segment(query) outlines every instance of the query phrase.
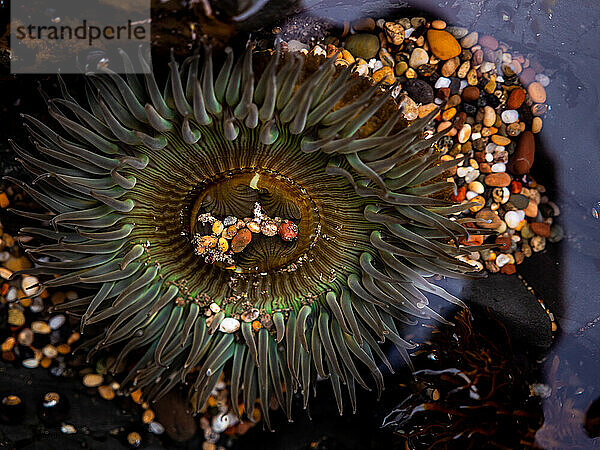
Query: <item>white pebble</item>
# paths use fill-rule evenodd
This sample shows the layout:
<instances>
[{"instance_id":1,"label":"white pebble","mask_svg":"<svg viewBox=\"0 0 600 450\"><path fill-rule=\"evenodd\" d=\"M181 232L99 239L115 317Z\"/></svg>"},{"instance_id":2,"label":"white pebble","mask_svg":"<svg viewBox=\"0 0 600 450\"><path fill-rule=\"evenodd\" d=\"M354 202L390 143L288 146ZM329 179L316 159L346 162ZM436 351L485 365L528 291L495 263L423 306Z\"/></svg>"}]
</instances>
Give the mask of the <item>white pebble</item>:
<instances>
[{"instance_id":1,"label":"white pebble","mask_svg":"<svg viewBox=\"0 0 600 450\"><path fill-rule=\"evenodd\" d=\"M450 78L440 77L436 82L434 87L437 89L446 88L450 86L451 82Z\"/></svg>"},{"instance_id":2,"label":"white pebble","mask_svg":"<svg viewBox=\"0 0 600 450\"><path fill-rule=\"evenodd\" d=\"M6 251L2 251L4 252L0 252L0 262L6 262L10 257L10 253Z\"/></svg>"},{"instance_id":3,"label":"white pebble","mask_svg":"<svg viewBox=\"0 0 600 450\"><path fill-rule=\"evenodd\" d=\"M520 210L518 211L509 211L505 214L504 219L504 220L508 226L508 227L513 229L517 227L521 221L522 220L524 219L524 211Z\"/></svg>"},{"instance_id":4,"label":"white pebble","mask_svg":"<svg viewBox=\"0 0 600 450\"><path fill-rule=\"evenodd\" d=\"M14 286L10 288L5 296L6 301L9 302L15 301L17 298L17 290Z\"/></svg>"},{"instance_id":5,"label":"white pebble","mask_svg":"<svg viewBox=\"0 0 600 450\"><path fill-rule=\"evenodd\" d=\"M38 367L39 363L40 362L36 359L34 358L30 358L22 361L22 364L24 367L32 369Z\"/></svg>"},{"instance_id":6,"label":"white pebble","mask_svg":"<svg viewBox=\"0 0 600 450\"><path fill-rule=\"evenodd\" d=\"M312 53L316 56L326 56L326 50L321 47L322 46L317 45L313 48Z\"/></svg>"},{"instance_id":7,"label":"white pebble","mask_svg":"<svg viewBox=\"0 0 600 450\"><path fill-rule=\"evenodd\" d=\"M469 170L467 169L472 169L469 167L458 167L457 171L457 175L462 178L466 176Z\"/></svg>"},{"instance_id":8,"label":"white pebble","mask_svg":"<svg viewBox=\"0 0 600 450\"><path fill-rule=\"evenodd\" d=\"M66 321L66 317L64 315L60 314L50 318L48 322L49 325L52 330L56 330L60 328L65 322Z\"/></svg>"},{"instance_id":9,"label":"white pebble","mask_svg":"<svg viewBox=\"0 0 600 450\"><path fill-rule=\"evenodd\" d=\"M219 327L219 331L226 333L232 333L236 331L240 328L240 323L237 319L231 318L224 318Z\"/></svg>"},{"instance_id":10,"label":"white pebble","mask_svg":"<svg viewBox=\"0 0 600 450\"><path fill-rule=\"evenodd\" d=\"M383 67L383 63L381 61L377 60L371 65L371 61L374 61L372 60L370 61L369 62L369 67L370 67L375 71Z\"/></svg>"},{"instance_id":11,"label":"white pebble","mask_svg":"<svg viewBox=\"0 0 600 450\"><path fill-rule=\"evenodd\" d=\"M369 68L368 64L362 63L364 64L359 64L355 66L354 71L356 73L360 76L368 76L369 74Z\"/></svg>"},{"instance_id":12,"label":"white pebble","mask_svg":"<svg viewBox=\"0 0 600 450\"><path fill-rule=\"evenodd\" d=\"M494 163L491 168L492 172L498 173L507 171L506 170L506 165L503 163Z\"/></svg>"},{"instance_id":13,"label":"white pebble","mask_svg":"<svg viewBox=\"0 0 600 450\"><path fill-rule=\"evenodd\" d=\"M495 65L496 64L486 61L482 63L480 67L480 71L483 73L485 73L489 72L494 69Z\"/></svg>"},{"instance_id":14,"label":"white pebble","mask_svg":"<svg viewBox=\"0 0 600 450\"><path fill-rule=\"evenodd\" d=\"M158 422L157 422L154 421L149 424L149 430L154 434L160 435L164 433L165 431L165 429L163 425Z\"/></svg>"},{"instance_id":15,"label":"white pebble","mask_svg":"<svg viewBox=\"0 0 600 450\"><path fill-rule=\"evenodd\" d=\"M465 80L461 80L460 85L460 91L464 90L468 85L468 82Z\"/></svg>"},{"instance_id":16,"label":"white pebble","mask_svg":"<svg viewBox=\"0 0 600 450\"><path fill-rule=\"evenodd\" d=\"M501 114L502 120L503 122L507 124L511 124L517 122L519 118L519 114L517 110L506 110Z\"/></svg>"},{"instance_id":17,"label":"white pebble","mask_svg":"<svg viewBox=\"0 0 600 450\"><path fill-rule=\"evenodd\" d=\"M496 81L499 83L503 83L504 82L504 78L503 77L499 75L499 76L496 77Z\"/></svg>"},{"instance_id":18,"label":"white pebble","mask_svg":"<svg viewBox=\"0 0 600 450\"><path fill-rule=\"evenodd\" d=\"M410 37L415 30L414 28L409 28L407 29L406 29L404 34L406 39L407 38Z\"/></svg>"},{"instance_id":19,"label":"white pebble","mask_svg":"<svg viewBox=\"0 0 600 450\"><path fill-rule=\"evenodd\" d=\"M229 419L228 415L224 414L215 417L212 422L212 430L216 433L221 433L225 431L229 426Z\"/></svg>"},{"instance_id":20,"label":"white pebble","mask_svg":"<svg viewBox=\"0 0 600 450\"><path fill-rule=\"evenodd\" d=\"M469 190L466 194L466 199L469 200L470 200L480 194L477 194L479 193Z\"/></svg>"},{"instance_id":21,"label":"white pebble","mask_svg":"<svg viewBox=\"0 0 600 450\"><path fill-rule=\"evenodd\" d=\"M438 98L436 98L435 97L434 102L437 105L441 105L443 102L444 101Z\"/></svg>"},{"instance_id":22,"label":"white pebble","mask_svg":"<svg viewBox=\"0 0 600 450\"><path fill-rule=\"evenodd\" d=\"M501 255L498 255L495 261L497 266L500 267L502 267L508 263L509 263L510 259L508 255L504 254L499 254Z\"/></svg>"},{"instance_id":23,"label":"white pebble","mask_svg":"<svg viewBox=\"0 0 600 450\"><path fill-rule=\"evenodd\" d=\"M494 157L492 153L486 153L485 155L485 159L488 163L493 161Z\"/></svg>"},{"instance_id":24,"label":"white pebble","mask_svg":"<svg viewBox=\"0 0 600 450\"><path fill-rule=\"evenodd\" d=\"M540 73L535 76L536 81L538 81L543 87L547 87L550 83L550 79L547 75Z\"/></svg>"},{"instance_id":25,"label":"white pebble","mask_svg":"<svg viewBox=\"0 0 600 450\"><path fill-rule=\"evenodd\" d=\"M478 133L472 133L471 138L472 141L475 141L481 138L481 133L477 132Z\"/></svg>"},{"instance_id":26,"label":"white pebble","mask_svg":"<svg viewBox=\"0 0 600 450\"><path fill-rule=\"evenodd\" d=\"M470 183L479 177L480 173L479 170L473 168L465 177L465 181L466 183Z\"/></svg>"}]
</instances>

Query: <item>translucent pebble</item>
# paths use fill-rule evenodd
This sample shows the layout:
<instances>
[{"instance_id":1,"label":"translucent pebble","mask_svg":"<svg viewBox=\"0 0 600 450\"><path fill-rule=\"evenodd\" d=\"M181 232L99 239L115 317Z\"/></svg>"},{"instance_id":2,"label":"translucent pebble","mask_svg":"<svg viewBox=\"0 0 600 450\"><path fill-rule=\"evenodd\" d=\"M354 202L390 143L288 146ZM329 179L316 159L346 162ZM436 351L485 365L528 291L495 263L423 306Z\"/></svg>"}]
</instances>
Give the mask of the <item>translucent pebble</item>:
<instances>
[{"instance_id":1,"label":"translucent pebble","mask_svg":"<svg viewBox=\"0 0 600 450\"><path fill-rule=\"evenodd\" d=\"M48 323L50 327L52 330L56 330L60 328L65 323L66 319L65 315L60 314L54 316L49 319Z\"/></svg>"},{"instance_id":2,"label":"translucent pebble","mask_svg":"<svg viewBox=\"0 0 600 450\"><path fill-rule=\"evenodd\" d=\"M26 368L28 368L32 369L38 367L39 363L39 362L37 359L33 358L29 358L22 361L22 365Z\"/></svg>"},{"instance_id":3,"label":"translucent pebble","mask_svg":"<svg viewBox=\"0 0 600 450\"><path fill-rule=\"evenodd\" d=\"M435 84L435 88L437 89L446 88L450 86L451 82L452 81L448 78L442 77L439 77Z\"/></svg>"},{"instance_id":4,"label":"translucent pebble","mask_svg":"<svg viewBox=\"0 0 600 450\"><path fill-rule=\"evenodd\" d=\"M151 422L148 427L150 431L154 434L159 435L164 434L165 430L164 426L158 422Z\"/></svg>"},{"instance_id":5,"label":"translucent pebble","mask_svg":"<svg viewBox=\"0 0 600 450\"><path fill-rule=\"evenodd\" d=\"M517 122L519 119L519 115L518 111L514 110L504 110L501 115L503 123L510 124Z\"/></svg>"},{"instance_id":6,"label":"translucent pebble","mask_svg":"<svg viewBox=\"0 0 600 450\"><path fill-rule=\"evenodd\" d=\"M550 83L550 79L547 75L540 73L535 76L536 81L538 81L543 87L547 87Z\"/></svg>"},{"instance_id":7,"label":"translucent pebble","mask_svg":"<svg viewBox=\"0 0 600 450\"><path fill-rule=\"evenodd\" d=\"M494 163L491 168L492 172L498 173L505 172L506 170L506 165L503 163Z\"/></svg>"}]
</instances>

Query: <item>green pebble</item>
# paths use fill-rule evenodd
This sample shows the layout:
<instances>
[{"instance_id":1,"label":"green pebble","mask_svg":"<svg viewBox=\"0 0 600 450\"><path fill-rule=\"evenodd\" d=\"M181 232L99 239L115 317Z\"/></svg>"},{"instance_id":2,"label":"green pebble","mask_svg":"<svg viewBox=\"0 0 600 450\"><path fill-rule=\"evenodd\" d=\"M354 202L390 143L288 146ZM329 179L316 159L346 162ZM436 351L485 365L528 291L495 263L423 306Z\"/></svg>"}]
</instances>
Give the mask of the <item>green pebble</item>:
<instances>
[{"instance_id":1,"label":"green pebble","mask_svg":"<svg viewBox=\"0 0 600 450\"><path fill-rule=\"evenodd\" d=\"M555 224L551 226L550 231L549 241L552 243L556 243L562 240L564 236L564 232L563 228L559 225Z\"/></svg>"},{"instance_id":2,"label":"green pebble","mask_svg":"<svg viewBox=\"0 0 600 450\"><path fill-rule=\"evenodd\" d=\"M360 33L349 36L346 40L344 47L346 49L356 58L360 57L368 61L370 59L376 57L380 47L379 38L375 35L364 33Z\"/></svg>"},{"instance_id":3,"label":"green pebble","mask_svg":"<svg viewBox=\"0 0 600 450\"><path fill-rule=\"evenodd\" d=\"M510 203L517 209L525 209L528 205L529 199L525 196L521 194L511 194L509 200Z\"/></svg>"},{"instance_id":4,"label":"green pebble","mask_svg":"<svg viewBox=\"0 0 600 450\"><path fill-rule=\"evenodd\" d=\"M525 225L521 230L520 232L523 239L529 239L536 235L535 234L531 229L529 225Z\"/></svg>"},{"instance_id":5,"label":"green pebble","mask_svg":"<svg viewBox=\"0 0 600 450\"><path fill-rule=\"evenodd\" d=\"M404 61L400 61L395 67L395 75L397 76L401 76L406 72L408 68L408 64Z\"/></svg>"}]
</instances>

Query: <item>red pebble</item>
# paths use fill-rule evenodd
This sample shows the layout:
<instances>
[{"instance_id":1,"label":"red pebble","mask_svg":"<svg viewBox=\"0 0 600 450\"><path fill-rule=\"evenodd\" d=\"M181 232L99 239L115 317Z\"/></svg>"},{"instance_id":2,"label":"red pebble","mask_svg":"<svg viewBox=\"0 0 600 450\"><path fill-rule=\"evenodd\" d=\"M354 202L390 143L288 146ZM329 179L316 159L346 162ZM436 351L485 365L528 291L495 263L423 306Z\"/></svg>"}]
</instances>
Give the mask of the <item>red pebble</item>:
<instances>
[{"instance_id":1,"label":"red pebble","mask_svg":"<svg viewBox=\"0 0 600 450\"><path fill-rule=\"evenodd\" d=\"M532 223L528 223L532 231L539 236L548 237L550 236L550 225L546 223L540 222L536 222Z\"/></svg>"},{"instance_id":2,"label":"red pebble","mask_svg":"<svg viewBox=\"0 0 600 450\"><path fill-rule=\"evenodd\" d=\"M279 225L278 229L278 233L284 241L291 241L297 238L299 230L297 225L293 222L286 220Z\"/></svg>"},{"instance_id":3,"label":"red pebble","mask_svg":"<svg viewBox=\"0 0 600 450\"><path fill-rule=\"evenodd\" d=\"M510 190L512 194L519 194L522 190L522 183L516 180L513 180L510 185Z\"/></svg>"},{"instance_id":4,"label":"red pebble","mask_svg":"<svg viewBox=\"0 0 600 450\"><path fill-rule=\"evenodd\" d=\"M466 195L466 188L464 185L459 188L458 189L456 194L452 194L451 196L451 200L455 202L461 202L465 199Z\"/></svg>"},{"instance_id":5,"label":"red pebble","mask_svg":"<svg viewBox=\"0 0 600 450\"><path fill-rule=\"evenodd\" d=\"M511 275L515 273L516 271L516 266L513 264L506 264L501 268L500 272L504 274Z\"/></svg>"},{"instance_id":6,"label":"red pebble","mask_svg":"<svg viewBox=\"0 0 600 450\"><path fill-rule=\"evenodd\" d=\"M500 250L504 252L510 250L511 244L512 244L512 240L510 236L497 236L495 240L495 244L497 245Z\"/></svg>"},{"instance_id":7,"label":"red pebble","mask_svg":"<svg viewBox=\"0 0 600 450\"><path fill-rule=\"evenodd\" d=\"M443 100L447 100L450 96L451 91L450 90L449 88L440 88L437 93L437 98Z\"/></svg>"},{"instance_id":8,"label":"red pebble","mask_svg":"<svg viewBox=\"0 0 600 450\"><path fill-rule=\"evenodd\" d=\"M524 101L526 97L526 93L524 89L518 88L512 91L507 101L507 107L510 109L516 109L520 108Z\"/></svg>"},{"instance_id":9,"label":"red pebble","mask_svg":"<svg viewBox=\"0 0 600 450\"><path fill-rule=\"evenodd\" d=\"M529 173L529 171L534 161L535 153L535 139L533 133L530 131L526 131L521 134L518 141L516 150L510 158L507 168L512 173L521 175Z\"/></svg>"}]
</instances>

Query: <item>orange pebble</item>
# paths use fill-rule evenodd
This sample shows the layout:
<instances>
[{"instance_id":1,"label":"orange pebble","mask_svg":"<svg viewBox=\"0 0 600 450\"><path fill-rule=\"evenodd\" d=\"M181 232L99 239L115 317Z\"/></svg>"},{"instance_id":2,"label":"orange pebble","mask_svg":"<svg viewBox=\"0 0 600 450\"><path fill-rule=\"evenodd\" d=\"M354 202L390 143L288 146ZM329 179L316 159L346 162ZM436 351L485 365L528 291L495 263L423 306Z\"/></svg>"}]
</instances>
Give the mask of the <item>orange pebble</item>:
<instances>
[{"instance_id":1,"label":"orange pebble","mask_svg":"<svg viewBox=\"0 0 600 450\"><path fill-rule=\"evenodd\" d=\"M59 354L69 354L71 351L71 349L69 345L67 344L59 344L56 348Z\"/></svg>"},{"instance_id":2,"label":"orange pebble","mask_svg":"<svg viewBox=\"0 0 600 450\"><path fill-rule=\"evenodd\" d=\"M5 192L1 192L0 195L0 208L6 208L8 207L10 203L8 198Z\"/></svg>"},{"instance_id":3,"label":"orange pebble","mask_svg":"<svg viewBox=\"0 0 600 450\"><path fill-rule=\"evenodd\" d=\"M138 389L130 394L132 399L135 403L140 404L141 402L142 393L141 389Z\"/></svg>"},{"instance_id":4,"label":"orange pebble","mask_svg":"<svg viewBox=\"0 0 600 450\"><path fill-rule=\"evenodd\" d=\"M468 246L481 245L483 244L484 236L482 235L469 235L469 236L468 240L462 242L463 244Z\"/></svg>"},{"instance_id":5,"label":"orange pebble","mask_svg":"<svg viewBox=\"0 0 600 450\"><path fill-rule=\"evenodd\" d=\"M261 327L261 323L257 320L256 320L252 322L252 328L255 330L253 331L258 331Z\"/></svg>"}]
</instances>

